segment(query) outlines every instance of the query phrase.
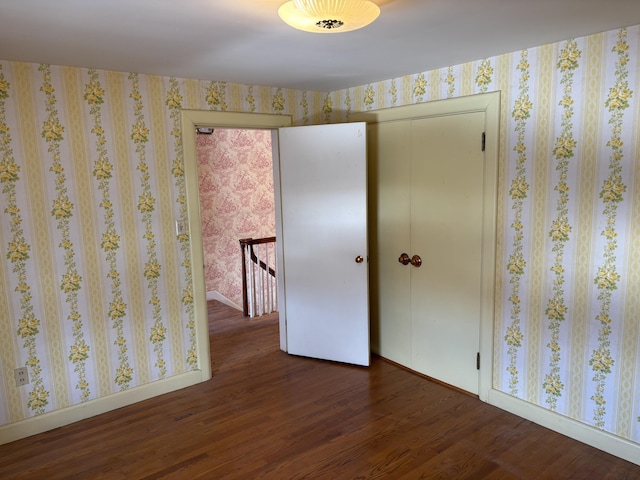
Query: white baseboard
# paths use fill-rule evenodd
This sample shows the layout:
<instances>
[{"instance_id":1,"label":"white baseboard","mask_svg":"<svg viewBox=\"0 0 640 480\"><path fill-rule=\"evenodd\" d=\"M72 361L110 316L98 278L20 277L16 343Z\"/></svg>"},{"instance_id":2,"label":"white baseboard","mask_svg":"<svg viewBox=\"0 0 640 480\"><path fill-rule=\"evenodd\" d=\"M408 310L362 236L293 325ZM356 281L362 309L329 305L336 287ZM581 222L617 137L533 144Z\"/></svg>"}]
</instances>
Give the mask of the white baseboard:
<instances>
[{"instance_id":1,"label":"white baseboard","mask_svg":"<svg viewBox=\"0 0 640 480\"><path fill-rule=\"evenodd\" d=\"M218 292L216 291L208 291L206 294L206 300L208 301L212 300L216 300L231 307L241 311L244 309L232 301Z\"/></svg>"},{"instance_id":2,"label":"white baseboard","mask_svg":"<svg viewBox=\"0 0 640 480\"><path fill-rule=\"evenodd\" d=\"M491 389L489 393L488 403L564 435L628 461L640 466L640 444L635 443L591 426L512 396L500 391Z\"/></svg>"},{"instance_id":3,"label":"white baseboard","mask_svg":"<svg viewBox=\"0 0 640 480\"><path fill-rule=\"evenodd\" d=\"M0 445L66 425L147 399L194 385L203 381L201 370L196 370L136 387L65 408L40 415L0 427Z\"/></svg>"}]
</instances>

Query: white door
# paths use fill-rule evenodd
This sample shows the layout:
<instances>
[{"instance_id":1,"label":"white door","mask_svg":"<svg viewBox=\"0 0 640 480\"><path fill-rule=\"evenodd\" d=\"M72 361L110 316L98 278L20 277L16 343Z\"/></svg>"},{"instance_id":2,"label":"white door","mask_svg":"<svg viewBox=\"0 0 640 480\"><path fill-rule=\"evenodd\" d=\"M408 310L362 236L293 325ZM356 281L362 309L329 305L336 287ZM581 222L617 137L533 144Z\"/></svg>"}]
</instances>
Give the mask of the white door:
<instances>
[{"instance_id":1,"label":"white door","mask_svg":"<svg viewBox=\"0 0 640 480\"><path fill-rule=\"evenodd\" d=\"M366 123L348 124L283 128L279 130L279 189L280 199L281 283L280 314L285 316L287 353L360 365L370 365L368 294L366 156Z\"/></svg>"}]
</instances>

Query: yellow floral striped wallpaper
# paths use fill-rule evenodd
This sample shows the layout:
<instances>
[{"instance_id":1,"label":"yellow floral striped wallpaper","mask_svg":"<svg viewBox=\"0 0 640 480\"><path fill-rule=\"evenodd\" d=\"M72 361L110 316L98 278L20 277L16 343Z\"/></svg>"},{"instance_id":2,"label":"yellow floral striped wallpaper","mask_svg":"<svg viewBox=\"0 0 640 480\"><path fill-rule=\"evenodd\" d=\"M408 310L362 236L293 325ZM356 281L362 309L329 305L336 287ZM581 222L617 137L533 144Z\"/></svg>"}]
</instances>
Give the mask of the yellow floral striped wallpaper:
<instances>
[{"instance_id":1,"label":"yellow floral striped wallpaper","mask_svg":"<svg viewBox=\"0 0 640 480\"><path fill-rule=\"evenodd\" d=\"M176 235L176 221L186 221L187 212L181 139L181 108L291 114L297 124L321 123L322 93L302 92L277 88L231 84L15 62L0 62L0 371L0 426L5 425L190 371L198 366L188 235ZM28 366L30 384L17 388L12 373L18 366Z\"/></svg>"},{"instance_id":2,"label":"yellow floral striped wallpaper","mask_svg":"<svg viewBox=\"0 0 640 480\"><path fill-rule=\"evenodd\" d=\"M181 108L291 114L296 125L345 122L351 113L500 90L502 95L499 186L494 385L498 390L640 444L640 26L636 26L328 93L0 61L0 372L0 426L188 371L197 365L188 236L176 235L175 222L186 218L180 116ZM13 368L28 365L31 384L18 388L13 379Z\"/></svg>"},{"instance_id":3,"label":"yellow floral striped wallpaper","mask_svg":"<svg viewBox=\"0 0 640 480\"><path fill-rule=\"evenodd\" d=\"M351 113L500 90L502 103L500 152L496 313L494 387L516 397L640 444L640 27L636 26L426 72L325 94L324 115L327 122L345 121Z\"/></svg>"}]
</instances>

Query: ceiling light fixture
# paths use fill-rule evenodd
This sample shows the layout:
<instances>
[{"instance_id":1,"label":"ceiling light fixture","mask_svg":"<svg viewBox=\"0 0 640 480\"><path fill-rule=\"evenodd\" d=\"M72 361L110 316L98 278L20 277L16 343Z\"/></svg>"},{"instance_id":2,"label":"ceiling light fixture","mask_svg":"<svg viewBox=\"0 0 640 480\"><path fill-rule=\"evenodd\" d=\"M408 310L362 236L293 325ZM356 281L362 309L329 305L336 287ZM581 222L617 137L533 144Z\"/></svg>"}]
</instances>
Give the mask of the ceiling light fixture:
<instances>
[{"instance_id":1,"label":"ceiling light fixture","mask_svg":"<svg viewBox=\"0 0 640 480\"><path fill-rule=\"evenodd\" d=\"M337 33L355 30L370 24L379 16L380 10L378 6L369 0L290 0L281 6L278 11L279 16L289 25L302 31L320 33Z\"/></svg>"}]
</instances>

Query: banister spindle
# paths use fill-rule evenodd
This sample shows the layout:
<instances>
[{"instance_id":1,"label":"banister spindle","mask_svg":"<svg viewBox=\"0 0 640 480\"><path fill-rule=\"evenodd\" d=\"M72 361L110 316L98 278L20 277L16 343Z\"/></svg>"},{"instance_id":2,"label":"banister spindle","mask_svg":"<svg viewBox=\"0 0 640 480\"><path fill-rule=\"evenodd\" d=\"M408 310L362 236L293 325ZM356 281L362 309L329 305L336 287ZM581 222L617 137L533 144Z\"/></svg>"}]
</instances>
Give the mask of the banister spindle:
<instances>
[{"instance_id":1,"label":"banister spindle","mask_svg":"<svg viewBox=\"0 0 640 480\"><path fill-rule=\"evenodd\" d=\"M248 238L239 240L242 251L242 261L243 311L245 315L252 317L277 311L277 281L275 271L276 258L275 251L275 236L258 239ZM270 255L270 248L273 248L274 255Z\"/></svg>"}]
</instances>

